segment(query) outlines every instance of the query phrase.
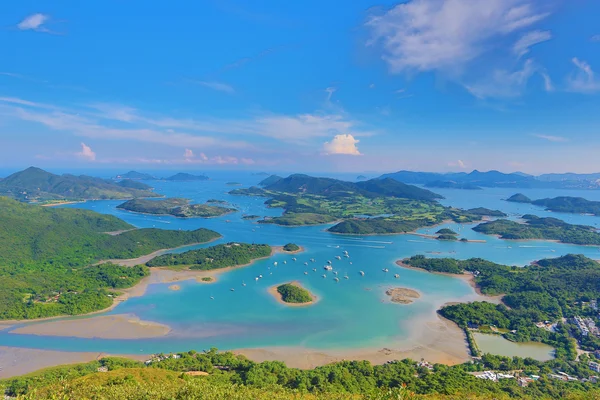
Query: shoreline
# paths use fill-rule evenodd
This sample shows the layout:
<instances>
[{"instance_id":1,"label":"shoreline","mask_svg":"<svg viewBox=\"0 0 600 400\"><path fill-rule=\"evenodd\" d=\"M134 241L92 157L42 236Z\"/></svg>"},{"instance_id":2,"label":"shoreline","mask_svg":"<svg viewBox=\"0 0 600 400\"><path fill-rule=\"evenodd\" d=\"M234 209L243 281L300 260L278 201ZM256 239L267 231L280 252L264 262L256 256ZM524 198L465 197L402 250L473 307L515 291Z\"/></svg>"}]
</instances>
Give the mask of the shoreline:
<instances>
[{"instance_id":1,"label":"shoreline","mask_svg":"<svg viewBox=\"0 0 600 400\"><path fill-rule=\"evenodd\" d=\"M272 295L272 296L278 303L286 306L295 307L305 307L313 305L317 303L320 299L315 295L307 289L297 280L294 281L279 283L272 286L267 289L268 293ZM278 292L277 287L284 284L289 284L297 287L303 289L308 292L312 299L310 302L302 303L295 303L285 302L282 297L280 293Z\"/></svg>"},{"instance_id":2,"label":"shoreline","mask_svg":"<svg viewBox=\"0 0 600 400\"><path fill-rule=\"evenodd\" d=\"M502 301L504 294L492 296L482 293L480 289L477 285L475 281L475 277L471 274L467 273L460 274L456 274L444 272L436 272L428 271L422 268L414 267L404 263L404 259L398 260L393 263L399 267L422 272L439 275L447 276L455 278L461 279L469 284L474 290L478 295L489 299L493 302Z\"/></svg>"}]
</instances>

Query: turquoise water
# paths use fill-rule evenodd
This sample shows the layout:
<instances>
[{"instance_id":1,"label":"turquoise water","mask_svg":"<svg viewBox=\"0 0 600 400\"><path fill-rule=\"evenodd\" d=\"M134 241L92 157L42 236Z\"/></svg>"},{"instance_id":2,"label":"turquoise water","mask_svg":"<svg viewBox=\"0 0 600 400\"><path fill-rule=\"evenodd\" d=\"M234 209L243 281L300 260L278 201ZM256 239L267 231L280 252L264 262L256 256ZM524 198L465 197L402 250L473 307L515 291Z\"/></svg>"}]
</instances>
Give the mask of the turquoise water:
<instances>
[{"instance_id":1,"label":"turquoise water","mask_svg":"<svg viewBox=\"0 0 600 400\"><path fill-rule=\"evenodd\" d=\"M262 198L231 196L226 193L232 188L224 183L234 180L248 186L259 181L261 177L236 174L202 182L150 182L160 194L189 198L197 203L215 197L229 201L240 212L213 219L182 219L135 214L116 209L120 201L96 201L65 206L84 208L115 215L138 227L156 227L166 229L195 229L201 227L213 229L224 235L218 243L233 241L264 243L278 245L293 242L306 247L306 252L296 255L297 263L290 260L295 256L281 254L220 275L217 283L201 284L192 280L179 283L181 291L170 291L167 284L151 285L144 296L126 301L107 314L132 313L145 320L168 324L173 330L168 336L153 339L115 340L33 336L0 332L0 345L75 351L100 351L113 353L166 352L215 347L229 349L250 347L299 346L316 349L380 348L409 339L418 325L435 318L435 310L446 302L473 300L479 298L467 283L460 279L395 267L394 260L419 254L435 257L481 257L504 264L523 265L537 259L571 253L582 253L593 258L600 258L599 248L567 245L540 241L510 242L476 233L470 229L473 225L444 224L469 239L484 239L486 243L443 242L410 235L368 236L341 236L324 232L326 226L293 228L259 224L241 219L242 214L281 215L281 209L267 209ZM480 191L447 190L436 191L446 196L443 204L466 208L481 206L505 211L513 217L527 212L543 216L552 215L570 222L595 225L600 221L597 217L549 213L536 206L508 203L502 200L515 193L514 189L487 189ZM266 292L270 286L296 279L321 299L311 307L294 308L279 304ZM410 305L391 304L384 293L389 286L409 287L421 291L422 297ZM600 191L519 190L534 199L559 195L571 195L600 200ZM336 284L330 271L324 279L323 265L330 259L341 280ZM336 255L342 256L345 249L352 257L335 260ZM420 230L430 234L441 227ZM256 283L254 278L260 274L265 277ZM400 273L400 280L393 277L394 273Z\"/></svg>"}]
</instances>

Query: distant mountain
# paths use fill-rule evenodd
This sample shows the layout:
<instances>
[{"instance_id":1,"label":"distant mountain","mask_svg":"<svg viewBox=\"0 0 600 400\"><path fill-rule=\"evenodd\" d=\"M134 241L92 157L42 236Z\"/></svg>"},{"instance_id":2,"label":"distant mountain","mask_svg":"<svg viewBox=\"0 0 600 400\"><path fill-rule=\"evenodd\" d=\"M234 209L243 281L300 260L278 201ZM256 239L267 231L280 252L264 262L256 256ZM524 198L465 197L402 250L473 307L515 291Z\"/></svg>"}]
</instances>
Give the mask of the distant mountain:
<instances>
[{"instance_id":1,"label":"distant mountain","mask_svg":"<svg viewBox=\"0 0 600 400\"><path fill-rule=\"evenodd\" d=\"M63 199L76 200L101 199L124 199L138 197L155 197L159 195L145 188L127 187L128 183L123 184L108 180L83 175L77 176L67 174L61 175L56 175L35 167L30 167L25 170L13 174L0 181L0 194L23 201L39 201Z\"/></svg>"},{"instance_id":2,"label":"distant mountain","mask_svg":"<svg viewBox=\"0 0 600 400\"><path fill-rule=\"evenodd\" d=\"M272 174L270 174L266 172L259 172L251 174L254 176L263 176L267 177L271 175Z\"/></svg>"},{"instance_id":3,"label":"distant mountain","mask_svg":"<svg viewBox=\"0 0 600 400\"><path fill-rule=\"evenodd\" d=\"M124 179L143 180L154 180L157 178L147 173L142 173L135 171L130 171L126 173L121 175L117 175L116 179Z\"/></svg>"},{"instance_id":4,"label":"distant mountain","mask_svg":"<svg viewBox=\"0 0 600 400\"><path fill-rule=\"evenodd\" d=\"M282 179L284 179L280 176L276 175L272 175L265 179L264 179L257 184L260 186L268 186L273 184Z\"/></svg>"},{"instance_id":5,"label":"distant mountain","mask_svg":"<svg viewBox=\"0 0 600 400\"><path fill-rule=\"evenodd\" d=\"M547 210L555 212L574 213L583 214L600 215L600 201L591 201L584 198L578 197L560 196L560 197L532 200L522 194L518 193L507 199L508 202L529 203L534 205L543 207Z\"/></svg>"},{"instance_id":6,"label":"distant mountain","mask_svg":"<svg viewBox=\"0 0 600 400\"><path fill-rule=\"evenodd\" d=\"M207 176L203 175L195 175L187 173L178 173L174 175L167 178L165 178L165 180L170 181L201 181L210 179Z\"/></svg>"},{"instance_id":7,"label":"distant mountain","mask_svg":"<svg viewBox=\"0 0 600 400\"><path fill-rule=\"evenodd\" d=\"M531 188L587 189L600 189L600 174L548 174L537 177L520 172L510 173L503 173L495 170L484 172L476 170L469 173L462 172L456 173L441 173L421 172L403 171L381 175L380 179L391 178L403 183L414 184L422 184L428 187L448 187L446 186L439 186L441 182L456 182L456 188L468 188L462 185L473 185L481 187Z\"/></svg>"},{"instance_id":8,"label":"distant mountain","mask_svg":"<svg viewBox=\"0 0 600 400\"><path fill-rule=\"evenodd\" d=\"M438 180L440 181L436 181L430 182L425 184L425 187L432 188L449 188L453 189L474 190L482 190L482 188L472 183L467 183L465 182L461 183L453 181L444 181Z\"/></svg>"},{"instance_id":9,"label":"distant mountain","mask_svg":"<svg viewBox=\"0 0 600 400\"><path fill-rule=\"evenodd\" d=\"M367 177L363 175L360 175L356 177L357 182L358 181L367 180Z\"/></svg>"},{"instance_id":10,"label":"distant mountain","mask_svg":"<svg viewBox=\"0 0 600 400\"><path fill-rule=\"evenodd\" d=\"M141 182L135 180L129 179L125 179L120 181L116 184L122 187L141 190L151 190L152 188L151 186Z\"/></svg>"},{"instance_id":11,"label":"distant mountain","mask_svg":"<svg viewBox=\"0 0 600 400\"><path fill-rule=\"evenodd\" d=\"M265 189L269 190L292 193L304 193L330 196L346 196L357 193L364 195L373 197L382 195L403 198L419 200L435 200L443 197L428 190L409 185L390 179L373 179L366 181L355 183L329 178L319 178L301 174L293 174L286 178L282 178L271 184L266 186Z\"/></svg>"}]
</instances>

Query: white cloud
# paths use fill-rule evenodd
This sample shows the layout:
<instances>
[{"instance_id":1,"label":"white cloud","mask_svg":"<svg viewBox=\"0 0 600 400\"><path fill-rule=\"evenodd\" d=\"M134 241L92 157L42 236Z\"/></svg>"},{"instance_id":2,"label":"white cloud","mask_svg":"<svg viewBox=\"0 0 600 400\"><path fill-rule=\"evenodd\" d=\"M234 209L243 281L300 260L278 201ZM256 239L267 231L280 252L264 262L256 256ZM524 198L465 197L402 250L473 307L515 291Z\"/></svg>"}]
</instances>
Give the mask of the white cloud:
<instances>
[{"instance_id":1,"label":"white cloud","mask_svg":"<svg viewBox=\"0 0 600 400\"><path fill-rule=\"evenodd\" d=\"M467 164L462 160L461 161L460 159L455 162L450 162L449 161L448 166L453 167L458 167L462 169L464 169L468 168Z\"/></svg>"},{"instance_id":2,"label":"white cloud","mask_svg":"<svg viewBox=\"0 0 600 400\"><path fill-rule=\"evenodd\" d=\"M89 161L95 161L96 159L96 153L89 146L82 142L81 145L81 151L75 154L78 156L78 157Z\"/></svg>"},{"instance_id":3,"label":"white cloud","mask_svg":"<svg viewBox=\"0 0 600 400\"><path fill-rule=\"evenodd\" d=\"M33 30L41 32L50 32L42 25L49 20L49 16L41 13L36 13L26 17L17 25L18 29L23 30Z\"/></svg>"},{"instance_id":4,"label":"white cloud","mask_svg":"<svg viewBox=\"0 0 600 400\"><path fill-rule=\"evenodd\" d=\"M537 70L531 59L525 61L522 69L514 71L500 70L494 71L491 77L487 77L479 82L471 84L465 85L468 91L475 96L482 99L493 97L504 97L502 98L516 97L522 94L530 78Z\"/></svg>"},{"instance_id":5,"label":"white cloud","mask_svg":"<svg viewBox=\"0 0 600 400\"><path fill-rule=\"evenodd\" d=\"M548 135L540 134L533 134L533 136L538 138L541 139L552 142L566 142L569 140L568 139L563 137L557 136Z\"/></svg>"},{"instance_id":6,"label":"white cloud","mask_svg":"<svg viewBox=\"0 0 600 400\"><path fill-rule=\"evenodd\" d=\"M188 159L196 157L191 149L185 149L184 154L184 158Z\"/></svg>"},{"instance_id":7,"label":"white cloud","mask_svg":"<svg viewBox=\"0 0 600 400\"><path fill-rule=\"evenodd\" d=\"M338 89L334 87L329 87L325 89L326 94L327 92L326 101L329 102L330 102L334 92Z\"/></svg>"},{"instance_id":8,"label":"white cloud","mask_svg":"<svg viewBox=\"0 0 600 400\"><path fill-rule=\"evenodd\" d=\"M594 35L589 39L593 42L600 42L600 34L596 34L598 35Z\"/></svg>"},{"instance_id":9,"label":"white cloud","mask_svg":"<svg viewBox=\"0 0 600 400\"><path fill-rule=\"evenodd\" d=\"M542 72L540 73L544 81L544 87L547 92L551 92L554 91L554 86L550 77L546 72Z\"/></svg>"},{"instance_id":10,"label":"white cloud","mask_svg":"<svg viewBox=\"0 0 600 400\"><path fill-rule=\"evenodd\" d=\"M588 63L577 58L573 58L572 61L578 69L567 79L567 87L569 91L584 93L591 93L600 91L600 80L596 79L594 72Z\"/></svg>"},{"instance_id":11,"label":"white cloud","mask_svg":"<svg viewBox=\"0 0 600 400\"><path fill-rule=\"evenodd\" d=\"M323 148L326 154L336 154L357 155L361 155L356 145L359 141L349 134L341 134L336 136L329 142L324 142Z\"/></svg>"},{"instance_id":12,"label":"white cloud","mask_svg":"<svg viewBox=\"0 0 600 400\"><path fill-rule=\"evenodd\" d=\"M227 93L234 93L235 91L233 87L227 84L213 81L193 81L193 83L215 90Z\"/></svg>"},{"instance_id":13,"label":"white cloud","mask_svg":"<svg viewBox=\"0 0 600 400\"><path fill-rule=\"evenodd\" d=\"M516 55L520 57L528 53L529 53L531 47L537 44L550 40L552 36L550 31L535 30L525 34L515 43L513 47L513 51Z\"/></svg>"},{"instance_id":14,"label":"white cloud","mask_svg":"<svg viewBox=\"0 0 600 400\"><path fill-rule=\"evenodd\" d=\"M388 64L391 72L401 72L407 70L425 71L442 70L460 70L468 63L492 49L491 42L500 41L508 35L527 28L550 15L540 10L533 1L515 0L487 0L483 1L461 0L413 0L395 6L381 15L371 16L365 24L371 34L370 44L379 44L382 48L382 57Z\"/></svg>"},{"instance_id":15,"label":"white cloud","mask_svg":"<svg viewBox=\"0 0 600 400\"><path fill-rule=\"evenodd\" d=\"M377 86L373 83L371 83L370 85L369 83L369 88L372 89L376 87Z\"/></svg>"}]
</instances>

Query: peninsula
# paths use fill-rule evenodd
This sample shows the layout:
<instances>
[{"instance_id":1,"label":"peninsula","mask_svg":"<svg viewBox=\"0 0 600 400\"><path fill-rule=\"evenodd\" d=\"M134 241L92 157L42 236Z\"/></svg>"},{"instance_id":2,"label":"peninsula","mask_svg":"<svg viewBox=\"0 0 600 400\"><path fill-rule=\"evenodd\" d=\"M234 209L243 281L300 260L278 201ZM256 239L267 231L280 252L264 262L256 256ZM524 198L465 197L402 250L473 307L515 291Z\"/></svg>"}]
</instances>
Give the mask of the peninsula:
<instances>
[{"instance_id":1,"label":"peninsula","mask_svg":"<svg viewBox=\"0 0 600 400\"><path fill-rule=\"evenodd\" d=\"M560 196L560 197L532 200L522 194L517 193L506 200L510 202L529 203L538 206L543 207L548 211L568 213L587 214L600 216L600 201L591 201L584 198L578 197Z\"/></svg>"},{"instance_id":2,"label":"peninsula","mask_svg":"<svg viewBox=\"0 0 600 400\"><path fill-rule=\"evenodd\" d=\"M600 245L600 234L597 229L591 226L579 225L574 225L555 218L542 218L530 214L522 216L524 223L501 219L480 224L473 228L474 231L490 235L498 235L501 239L522 240L532 239L541 240L554 240L563 243L567 243L581 245Z\"/></svg>"},{"instance_id":3,"label":"peninsula","mask_svg":"<svg viewBox=\"0 0 600 400\"><path fill-rule=\"evenodd\" d=\"M133 212L157 215L169 215L181 218L192 218L194 217L207 218L220 216L237 211L236 209L206 204L189 204L189 200L180 198L168 198L166 199L153 200L145 199L136 199L130 200L117 206L117 208Z\"/></svg>"}]
</instances>

